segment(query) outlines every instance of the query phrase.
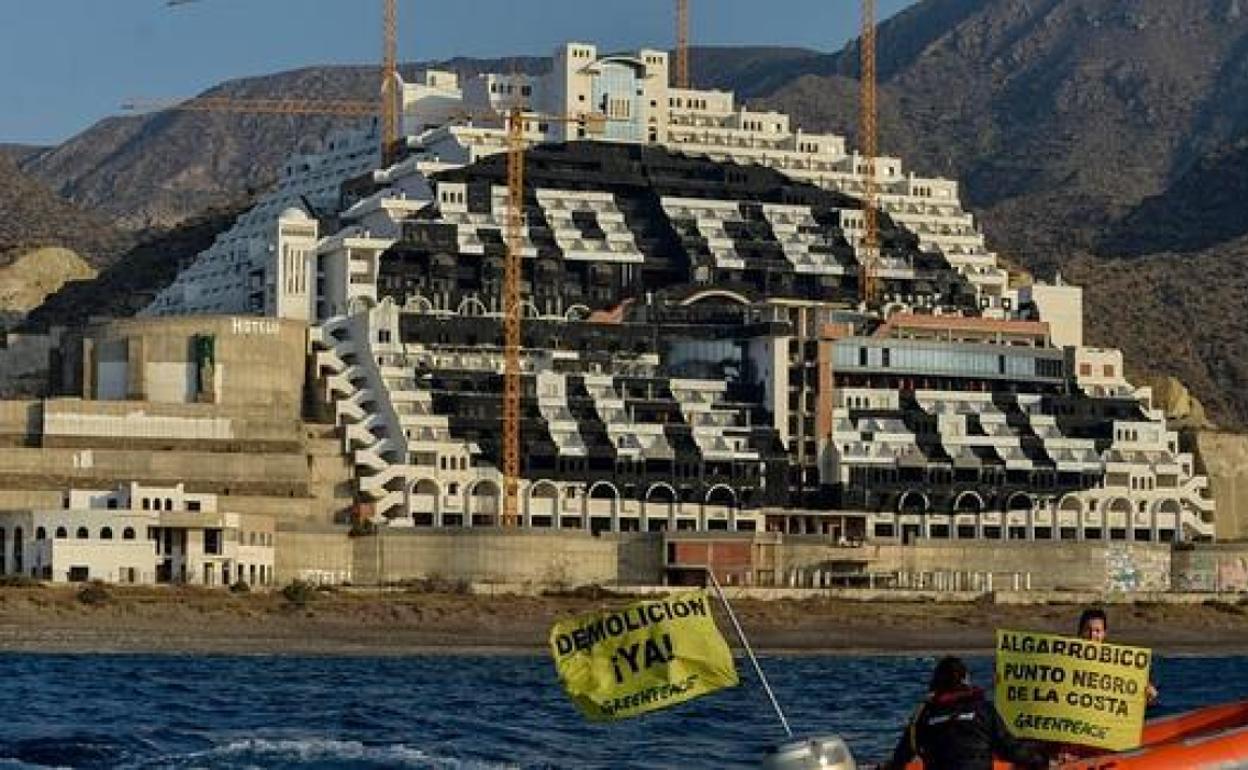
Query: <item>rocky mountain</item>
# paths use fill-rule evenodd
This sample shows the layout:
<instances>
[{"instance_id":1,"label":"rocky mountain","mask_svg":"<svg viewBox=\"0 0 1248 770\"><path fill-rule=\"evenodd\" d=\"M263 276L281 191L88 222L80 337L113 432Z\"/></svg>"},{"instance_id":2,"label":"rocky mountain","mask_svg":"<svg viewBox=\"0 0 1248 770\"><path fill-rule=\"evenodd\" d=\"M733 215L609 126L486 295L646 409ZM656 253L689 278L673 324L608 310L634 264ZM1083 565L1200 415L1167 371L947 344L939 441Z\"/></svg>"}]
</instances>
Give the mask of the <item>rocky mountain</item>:
<instances>
[{"instance_id":1,"label":"rocky mountain","mask_svg":"<svg viewBox=\"0 0 1248 770\"><path fill-rule=\"evenodd\" d=\"M158 113L105 119L58 147L25 157L22 169L44 181L65 198L109 215L123 228L167 227L203 210L264 188L275 180L277 167L292 153L318 150L322 138L335 128L350 125L352 121L334 117L181 112ZM243 98L292 97L369 100L378 92L376 67L317 67L228 82L207 91L205 95ZM778 48L702 49L693 63L695 71L708 73L707 83L721 87L784 82L780 71L816 57L810 50ZM437 63L404 65L403 72L409 79L428 66L455 71L465 78L489 71L541 72L550 69L550 59L526 57L493 60L460 58Z\"/></svg>"},{"instance_id":2,"label":"rocky mountain","mask_svg":"<svg viewBox=\"0 0 1248 770\"><path fill-rule=\"evenodd\" d=\"M1248 283L1240 274L1248 264L1248 210L1241 204L1248 189L1248 4L1241 0L924 0L881 25L879 47L881 144L918 172L958 178L992 245L1007 259L1046 276L1058 269L1087 287L1087 329L1093 341L1123 348L1137 376L1174 375L1189 385L1215 421L1230 427L1248 427L1248 326L1238 322ZM858 47L852 44L836 54L800 63L807 69L764 96L763 103L797 114L805 127L857 135Z\"/></svg>"},{"instance_id":3,"label":"rocky mountain","mask_svg":"<svg viewBox=\"0 0 1248 770\"><path fill-rule=\"evenodd\" d=\"M882 24L879 45L882 147L918 172L959 178L993 245L1007 260L1046 276L1057 269L1087 286L1087 318L1091 340L1124 348L1137 375L1175 376L1187 383L1214 421L1228 427L1248 426L1248 328L1237 321L1248 286L1248 211L1240 204L1248 187L1248 0L923 0ZM99 209L128 228L168 224L271 183L278 163L292 151L313 149L332 123L329 119L163 113L106 120L61 147L23 156L22 167L71 200ZM792 113L803 128L856 135L858 48L854 43L832 55L796 49L695 49L692 67L698 85L736 90L753 106L771 106ZM229 83L209 93L243 96L315 95L319 98L371 98L377 89L375 68L313 68ZM512 68L508 61L457 60L436 65L464 73ZM536 72L550 66L545 59L525 59L517 68Z\"/></svg>"},{"instance_id":4,"label":"rocky mountain","mask_svg":"<svg viewBox=\"0 0 1248 770\"><path fill-rule=\"evenodd\" d=\"M1248 15L1241 13L1240 0L926 0L882 24L880 35L883 145L921 172L957 175L965 184L968 202L980 212L997 245L1033 266L1052 266L1062 254L1097 247L1107 227L1127 217L1149 197L1160 195L1211 154L1222 152L1248 129ZM767 96L767 103L802 114L808 126L856 134L856 97L858 49L853 45Z\"/></svg>"},{"instance_id":5,"label":"rocky mountain","mask_svg":"<svg viewBox=\"0 0 1248 770\"><path fill-rule=\"evenodd\" d=\"M63 200L44 185L21 171L7 154L0 153L0 266L7 265L29 250L48 246L69 248L93 264L106 264L127 246L129 237L116 229L106 217Z\"/></svg>"},{"instance_id":6,"label":"rocky mountain","mask_svg":"<svg viewBox=\"0 0 1248 770\"><path fill-rule=\"evenodd\" d=\"M227 229L249 205L235 201L230 205L205 212L165 231L152 232L92 279L66 281L23 319L20 328L25 331L43 331L52 326L70 326L85 323L93 316L125 317L134 315L149 303L158 291L171 284L178 272L200 252L210 247L217 235Z\"/></svg>"},{"instance_id":7,"label":"rocky mountain","mask_svg":"<svg viewBox=\"0 0 1248 770\"><path fill-rule=\"evenodd\" d=\"M0 156L4 156L19 164L26 159L40 152L44 151L49 148L43 146L7 143L0 143Z\"/></svg>"}]
</instances>

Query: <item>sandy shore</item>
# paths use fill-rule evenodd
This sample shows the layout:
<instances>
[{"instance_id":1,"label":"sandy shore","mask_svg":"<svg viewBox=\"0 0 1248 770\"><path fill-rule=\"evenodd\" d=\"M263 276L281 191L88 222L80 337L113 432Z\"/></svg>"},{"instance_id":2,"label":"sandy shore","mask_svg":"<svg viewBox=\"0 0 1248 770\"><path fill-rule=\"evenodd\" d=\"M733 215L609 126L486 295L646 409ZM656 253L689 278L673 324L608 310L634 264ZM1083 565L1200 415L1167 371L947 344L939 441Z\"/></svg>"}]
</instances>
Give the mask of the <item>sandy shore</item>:
<instances>
[{"instance_id":1,"label":"sandy shore","mask_svg":"<svg viewBox=\"0 0 1248 770\"><path fill-rule=\"evenodd\" d=\"M107 589L108 596L96 604L81 601L75 588L0 588L0 650L38 652L395 655L442 653L543 653L550 627L557 618L626 602L627 598L574 596L476 596L415 590L318 592L304 605L289 602L281 593L241 595L185 588L155 589ZM734 602L734 607L754 646L764 652L797 654L974 652L990 650L995 628L1014 628L1069 633L1080 608L1065 605L1007 606L988 604L875 603L812 599ZM1209 603L1195 606L1129 605L1110 609L1114 640L1157 648L1160 652L1201 654L1248 653L1248 604ZM720 627L727 632L730 626L721 618Z\"/></svg>"}]
</instances>

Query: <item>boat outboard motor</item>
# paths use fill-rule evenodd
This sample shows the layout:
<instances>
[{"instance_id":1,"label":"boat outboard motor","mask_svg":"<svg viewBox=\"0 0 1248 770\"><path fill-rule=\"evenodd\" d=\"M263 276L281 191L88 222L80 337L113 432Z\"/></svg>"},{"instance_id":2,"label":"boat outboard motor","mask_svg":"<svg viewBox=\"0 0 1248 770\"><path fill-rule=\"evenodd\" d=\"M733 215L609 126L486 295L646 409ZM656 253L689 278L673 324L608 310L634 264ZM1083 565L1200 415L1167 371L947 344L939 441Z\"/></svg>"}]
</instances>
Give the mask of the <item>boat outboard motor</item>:
<instances>
[{"instance_id":1,"label":"boat outboard motor","mask_svg":"<svg viewBox=\"0 0 1248 770\"><path fill-rule=\"evenodd\" d=\"M837 735L823 735L790 741L769 749L763 760L763 770L857 770L857 765L846 743Z\"/></svg>"}]
</instances>

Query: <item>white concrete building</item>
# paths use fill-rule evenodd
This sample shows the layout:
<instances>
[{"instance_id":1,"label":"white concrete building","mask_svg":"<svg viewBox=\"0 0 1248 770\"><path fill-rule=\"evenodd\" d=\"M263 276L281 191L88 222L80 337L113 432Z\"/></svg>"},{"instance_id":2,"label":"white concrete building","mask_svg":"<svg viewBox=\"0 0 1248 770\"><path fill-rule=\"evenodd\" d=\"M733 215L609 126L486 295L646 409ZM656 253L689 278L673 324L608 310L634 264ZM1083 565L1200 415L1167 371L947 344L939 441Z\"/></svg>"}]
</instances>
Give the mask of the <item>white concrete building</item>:
<instances>
[{"instance_id":1,"label":"white concrete building","mask_svg":"<svg viewBox=\"0 0 1248 770\"><path fill-rule=\"evenodd\" d=\"M431 70L419 82L404 85L404 129L411 155L389 169L378 169L377 131L345 133L330 139L326 152L294 158L283 170L279 185L155 299L147 314L248 313L303 319L307 303L295 267L285 264L292 252L308 254L307 245L290 241L292 206L315 218L341 213L356 202L342 200L340 184L373 171L375 179L391 189L380 198L425 203L433 199L426 175L473 162L506 149L505 111L518 105L526 110L524 134L530 144L582 139L663 145L678 152L777 169L795 178L852 195L863 194L866 163L841 136L805 133L781 113L752 111L737 104L731 92L670 88L668 54L647 48L627 55L600 55L595 46L574 41L555 50L552 71L542 76L484 74L464 84L453 73ZM1016 297L972 216L962 208L957 181L922 177L905 171L899 158L879 157L875 165L882 210L918 236L923 249L938 250L972 282L989 314L1008 315ZM374 239L387 229L384 215L400 213L383 207L365 224L346 216L344 233L318 232L311 237ZM327 279L335 290L325 301L336 307L349 305L350 285ZM863 236L863 223L846 219L847 238L857 247ZM320 254L331 254L344 248L340 242L321 243ZM377 243L344 247L373 252Z\"/></svg>"},{"instance_id":2,"label":"white concrete building","mask_svg":"<svg viewBox=\"0 0 1248 770\"><path fill-rule=\"evenodd\" d=\"M0 511L0 575L22 575L57 583L97 580L121 584L181 583L208 586L229 586L241 580L254 587L272 586L274 579L274 523L270 517L217 511L217 495L186 493L183 487L159 488L130 483L111 491L72 490L66 493L62 510Z\"/></svg>"}]
</instances>

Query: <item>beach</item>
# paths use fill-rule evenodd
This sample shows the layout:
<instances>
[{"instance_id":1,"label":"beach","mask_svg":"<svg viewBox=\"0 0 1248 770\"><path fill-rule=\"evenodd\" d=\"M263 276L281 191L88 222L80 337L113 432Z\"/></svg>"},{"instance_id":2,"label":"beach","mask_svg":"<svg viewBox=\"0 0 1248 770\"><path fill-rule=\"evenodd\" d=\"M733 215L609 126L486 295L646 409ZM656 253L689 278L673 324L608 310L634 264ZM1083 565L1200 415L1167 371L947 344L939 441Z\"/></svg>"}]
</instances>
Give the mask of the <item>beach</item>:
<instances>
[{"instance_id":1,"label":"beach","mask_svg":"<svg viewBox=\"0 0 1248 770\"><path fill-rule=\"evenodd\" d=\"M544 652L551 625L560 618L628 602L629 598L589 591L558 595L478 595L421 588L311 591L294 602L280 592L240 594L192 588L109 588L86 601L74 586L0 588L0 650L12 652L316 655L388 655L485 653L516 654ZM858 601L814 598L773 600L739 599L732 605L754 648L770 654L929 654L942 651L988 652L998 628L1071 633L1081 606L1072 604L1011 605L983 601L964 603ZM1109 608L1113 640L1173 654L1248 654L1248 606L1224 600L1188 605L1142 603L1115 605ZM736 645L729 622L719 609L718 625Z\"/></svg>"}]
</instances>

